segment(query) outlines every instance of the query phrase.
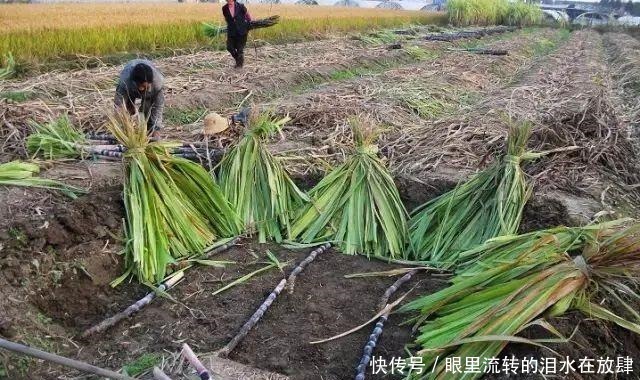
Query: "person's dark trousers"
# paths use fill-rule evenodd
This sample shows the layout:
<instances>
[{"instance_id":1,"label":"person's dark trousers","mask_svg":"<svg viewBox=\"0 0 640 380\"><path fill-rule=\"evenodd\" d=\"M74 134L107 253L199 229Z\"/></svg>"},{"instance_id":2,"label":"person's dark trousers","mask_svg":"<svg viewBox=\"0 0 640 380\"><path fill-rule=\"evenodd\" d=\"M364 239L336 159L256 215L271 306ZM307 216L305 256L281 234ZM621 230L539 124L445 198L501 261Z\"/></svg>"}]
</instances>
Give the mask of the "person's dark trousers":
<instances>
[{"instance_id":1,"label":"person's dark trousers","mask_svg":"<svg viewBox=\"0 0 640 380\"><path fill-rule=\"evenodd\" d=\"M227 49L228 51L236 61L236 67L242 67L244 63L244 50L247 40L247 34L242 36L227 36Z\"/></svg>"}]
</instances>

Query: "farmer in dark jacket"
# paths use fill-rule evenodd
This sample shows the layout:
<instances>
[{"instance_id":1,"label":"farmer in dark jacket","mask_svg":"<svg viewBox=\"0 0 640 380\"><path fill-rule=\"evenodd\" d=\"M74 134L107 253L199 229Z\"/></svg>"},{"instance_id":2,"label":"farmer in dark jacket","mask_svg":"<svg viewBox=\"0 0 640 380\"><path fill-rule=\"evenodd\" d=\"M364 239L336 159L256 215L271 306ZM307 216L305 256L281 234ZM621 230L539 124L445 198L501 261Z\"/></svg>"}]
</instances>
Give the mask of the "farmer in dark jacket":
<instances>
[{"instance_id":1,"label":"farmer in dark jacket","mask_svg":"<svg viewBox=\"0 0 640 380\"><path fill-rule=\"evenodd\" d=\"M141 105L139 110L147 120L147 130L152 134L162 128L164 101L164 95L163 90L164 80L163 76L158 70L150 61L142 59L134 59L127 63L121 73L117 87L114 103L117 109L121 109L124 105L131 115L135 114L135 103L136 99L141 99Z\"/></svg>"},{"instance_id":2,"label":"farmer in dark jacket","mask_svg":"<svg viewBox=\"0 0 640 380\"><path fill-rule=\"evenodd\" d=\"M236 2L235 0L227 0L227 4L222 7L222 12L227 24L227 49L236 62L236 68L241 68L244 63L244 48L246 44L249 27L249 25L251 18L244 4Z\"/></svg>"}]
</instances>

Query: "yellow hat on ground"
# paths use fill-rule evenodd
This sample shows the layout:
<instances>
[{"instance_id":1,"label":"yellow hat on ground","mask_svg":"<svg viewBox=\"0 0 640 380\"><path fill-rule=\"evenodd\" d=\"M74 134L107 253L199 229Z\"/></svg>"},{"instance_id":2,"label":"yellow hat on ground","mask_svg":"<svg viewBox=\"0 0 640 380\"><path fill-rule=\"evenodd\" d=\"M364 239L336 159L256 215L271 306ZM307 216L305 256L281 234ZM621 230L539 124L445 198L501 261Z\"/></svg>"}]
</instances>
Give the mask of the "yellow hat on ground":
<instances>
[{"instance_id":1,"label":"yellow hat on ground","mask_svg":"<svg viewBox=\"0 0 640 380\"><path fill-rule=\"evenodd\" d=\"M206 115L204 119L204 123L203 134L207 135L211 135L222 132L222 131L226 130L229 126L228 120L217 113L213 112Z\"/></svg>"}]
</instances>

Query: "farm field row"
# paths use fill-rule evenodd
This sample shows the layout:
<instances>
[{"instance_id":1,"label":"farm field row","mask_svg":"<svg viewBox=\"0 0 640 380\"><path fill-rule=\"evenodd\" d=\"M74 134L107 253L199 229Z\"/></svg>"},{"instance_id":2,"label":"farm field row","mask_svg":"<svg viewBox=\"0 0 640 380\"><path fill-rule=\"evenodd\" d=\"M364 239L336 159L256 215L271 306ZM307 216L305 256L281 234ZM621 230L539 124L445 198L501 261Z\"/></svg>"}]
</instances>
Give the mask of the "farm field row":
<instances>
[{"instance_id":1,"label":"farm field row","mask_svg":"<svg viewBox=\"0 0 640 380\"><path fill-rule=\"evenodd\" d=\"M167 55L176 50L200 49L205 48L222 49L225 42L223 36L212 40L203 34L201 22L217 24L223 22L219 4L160 4L129 3L125 4L77 4L71 7L60 4L4 4L0 9L0 56L12 52L18 62L24 65L52 64L52 61L65 60L95 64L95 59L126 54ZM444 24L447 17L441 13L399 11L378 9L361 9L280 5L250 5L250 13L254 19L277 15L281 17L280 23L273 27L254 31L251 35L251 40L263 43L281 43L323 38L334 35L412 24Z\"/></svg>"}]
</instances>

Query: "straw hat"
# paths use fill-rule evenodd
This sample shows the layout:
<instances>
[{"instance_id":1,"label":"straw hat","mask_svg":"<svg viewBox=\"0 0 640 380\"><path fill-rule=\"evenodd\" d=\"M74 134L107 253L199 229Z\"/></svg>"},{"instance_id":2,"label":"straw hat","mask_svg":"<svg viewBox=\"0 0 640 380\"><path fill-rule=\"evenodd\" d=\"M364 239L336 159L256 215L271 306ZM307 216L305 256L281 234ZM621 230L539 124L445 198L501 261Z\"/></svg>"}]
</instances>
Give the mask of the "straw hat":
<instances>
[{"instance_id":1,"label":"straw hat","mask_svg":"<svg viewBox=\"0 0 640 380\"><path fill-rule=\"evenodd\" d=\"M211 112L205 116L204 121L203 135L211 135L222 132L222 131L226 130L229 126L228 120L215 112Z\"/></svg>"}]
</instances>

